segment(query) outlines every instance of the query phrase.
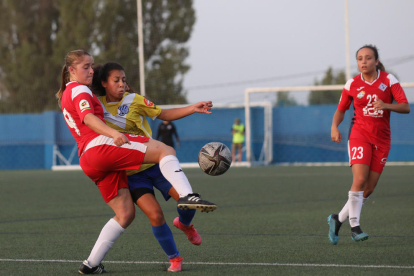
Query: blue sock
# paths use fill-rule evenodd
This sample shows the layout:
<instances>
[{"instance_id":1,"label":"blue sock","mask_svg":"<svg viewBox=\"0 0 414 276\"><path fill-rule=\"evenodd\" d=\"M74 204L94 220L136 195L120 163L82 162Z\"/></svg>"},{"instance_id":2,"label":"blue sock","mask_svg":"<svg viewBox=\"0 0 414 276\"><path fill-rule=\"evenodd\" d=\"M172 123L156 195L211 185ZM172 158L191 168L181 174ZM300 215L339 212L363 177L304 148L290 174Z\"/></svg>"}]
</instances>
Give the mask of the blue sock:
<instances>
[{"instance_id":1,"label":"blue sock","mask_svg":"<svg viewBox=\"0 0 414 276\"><path fill-rule=\"evenodd\" d=\"M152 228L154 235L164 251L167 255L169 259L175 258L179 256L180 254L177 248L171 231L167 223L164 223L163 225L155 227L153 225Z\"/></svg>"},{"instance_id":2,"label":"blue sock","mask_svg":"<svg viewBox=\"0 0 414 276\"><path fill-rule=\"evenodd\" d=\"M196 210L195 209L183 210L182 210L177 207L178 215L179 213L179 218L180 222L187 226L191 225L192 220L196 212Z\"/></svg>"}]
</instances>

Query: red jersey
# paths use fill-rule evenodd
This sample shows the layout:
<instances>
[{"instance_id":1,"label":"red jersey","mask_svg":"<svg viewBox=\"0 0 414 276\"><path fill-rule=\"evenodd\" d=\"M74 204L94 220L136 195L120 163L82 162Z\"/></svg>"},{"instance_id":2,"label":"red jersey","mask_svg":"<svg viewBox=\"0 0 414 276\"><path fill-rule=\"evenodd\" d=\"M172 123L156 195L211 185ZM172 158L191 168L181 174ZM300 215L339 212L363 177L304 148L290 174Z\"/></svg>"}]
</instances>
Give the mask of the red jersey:
<instances>
[{"instance_id":1,"label":"red jersey","mask_svg":"<svg viewBox=\"0 0 414 276\"><path fill-rule=\"evenodd\" d=\"M66 88L62 96L61 105L64 118L71 132L77 143L79 156L80 156L89 142L99 135L83 123L85 115L91 113L95 115L105 123L103 109L99 100L91 91L88 87L77 82L74 81L67 83Z\"/></svg>"},{"instance_id":2,"label":"red jersey","mask_svg":"<svg viewBox=\"0 0 414 276\"><path fill-rule=\"evenodd\" d=\"M356 131L377 142L389 143L391 134L390 127L390 110L380 110L376 111L372 104L379 99L386 103L390 104L394 100L398 103L408 103L405 93L398 81L393 75L378 70L378 78L371 83L364 80L362 74L351 79L346 83L338 106L338 110L345 111L349 109L351 103L353 102L355 113L351 125L349 136Z\"/></svg>"}]
</instances>

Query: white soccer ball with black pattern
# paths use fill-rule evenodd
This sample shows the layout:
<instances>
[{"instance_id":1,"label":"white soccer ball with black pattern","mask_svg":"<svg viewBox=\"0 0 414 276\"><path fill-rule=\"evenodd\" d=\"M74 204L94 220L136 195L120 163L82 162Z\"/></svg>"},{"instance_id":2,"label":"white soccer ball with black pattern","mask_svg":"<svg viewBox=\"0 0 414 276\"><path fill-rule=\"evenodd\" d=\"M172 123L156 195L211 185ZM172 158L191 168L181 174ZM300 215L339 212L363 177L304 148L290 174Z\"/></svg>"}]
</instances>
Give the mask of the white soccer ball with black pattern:
<instances>
[{"instance_id":1,"label":"white soccer ball with black pattern","mask_svg":"<svg viewBox=\"0 0 414 276\"><path fill-rule=\"evenodd\" d=\"M201 148L198 157L198 162L201 169L207 174L212 176L216 176L224 174L230 167L232 160L232 155L228 147L222 143L218 142L210 142Z\"/></svg>"}]
</instances>

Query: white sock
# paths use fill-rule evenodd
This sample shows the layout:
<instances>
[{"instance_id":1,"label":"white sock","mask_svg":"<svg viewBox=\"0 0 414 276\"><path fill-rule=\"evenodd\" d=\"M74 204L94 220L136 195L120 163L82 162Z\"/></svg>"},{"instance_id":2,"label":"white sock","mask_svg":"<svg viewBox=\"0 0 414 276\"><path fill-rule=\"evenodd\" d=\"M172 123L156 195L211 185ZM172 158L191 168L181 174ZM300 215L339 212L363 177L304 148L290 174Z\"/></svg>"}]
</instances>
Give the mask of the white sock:
<instances>
[{"instance_id":1,"label":"white sock","mask_svg":"<svg viewBox=\"0 0 414 276\"><path fill-rule=\"evenodd\" d=\"M112 218L107 223L103 228L94 246L90 255L87 260L92 267L98 266L104 258L107 253L112 246L115 241L125 230L116 220Z\"/></svg>"},{"instance_id":2,"label":"white sock","mask_svg":"<svg viewBox=\"0 0 414 276\"><path fill-rule=\"evenodd\" d=\"M349 200L348 200L341 211L338 215L338 220L342 223L348 220L349 214ZM362 206L363 204L364 206L365 201L370 197L366 197L368 198L363 198Z\"/></svg>"},{"instance_id":3,"label":"white sock","mask_svg":"<svg viewBox=\"0 0 414 276\"><path fill-rule=\"evenodd\" d=\"M363 203L363 191L356 191L358 192L349 191L349 201L348 199L349 205L349 222L351 227L355 227L360 225L359 223L361 211Z\"/></svg>"},{"instance_id":4,"label":"white sock","mask_svg":"<svg viewBox=\"0 0 414 276\"><path fill-rule=\"evenodd\" d=\"M342 209L339 213L338 216L338 220L342 223L343 223L348 219L349 213L349 198L348 200Z\"/></svg>"},{"instance_id":5,"label":"white sock","mask_svg":"<svg viewBox=\"0 0 414 276\"><path fill-rule=\"evenodd\" d=\"M181 198L189 194L193 193L192 188L188 180L181 167L177 158L172 155L168 155L160 160L159 165L161 171L163 175L172 185L175 189Z\"/></svg>"}]
</instances>

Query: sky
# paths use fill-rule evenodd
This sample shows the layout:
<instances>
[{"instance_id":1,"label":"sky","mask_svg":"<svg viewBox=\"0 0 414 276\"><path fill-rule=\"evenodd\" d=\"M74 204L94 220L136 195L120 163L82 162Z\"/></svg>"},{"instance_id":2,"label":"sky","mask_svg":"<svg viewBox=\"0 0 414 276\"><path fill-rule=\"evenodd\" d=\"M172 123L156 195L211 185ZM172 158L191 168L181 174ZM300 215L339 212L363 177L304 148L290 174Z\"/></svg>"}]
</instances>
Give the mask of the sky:
<instances>
[{"instance_id":1,"label":"sky","mask_svg":"<svg viewBox=\"0 0 414 276\"><path fill-rule=\"evenodd\" d=\"M187 100L192 103L204 100L211 100L215 103L244 103L244 89L252 87L306 86L313 85L315 79L320 80L328 68L345 69L346 63L345 28L345 0L194 0L196 19L192 35L188 43L190 55L186 62L192 66L184 79L184 86L187 91ZM355 53L364 44L373 44L378 47L380 58L386 69L392 71L401 82L414 82L414 15L414 0L348 0L349 18L349 34L352 78L357 72ZM299 104L307 104L308 92L293 92L292 95ZM409 102L414 102L414 87L405 89ZM258 100L267 99L275 102L275 93L257 96Z\"/></svg>"}]
</instances>

